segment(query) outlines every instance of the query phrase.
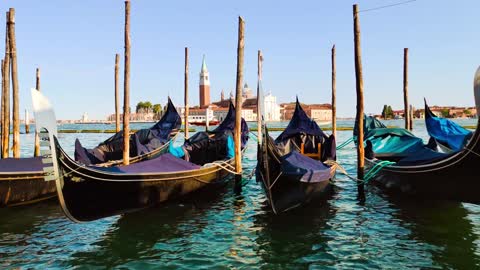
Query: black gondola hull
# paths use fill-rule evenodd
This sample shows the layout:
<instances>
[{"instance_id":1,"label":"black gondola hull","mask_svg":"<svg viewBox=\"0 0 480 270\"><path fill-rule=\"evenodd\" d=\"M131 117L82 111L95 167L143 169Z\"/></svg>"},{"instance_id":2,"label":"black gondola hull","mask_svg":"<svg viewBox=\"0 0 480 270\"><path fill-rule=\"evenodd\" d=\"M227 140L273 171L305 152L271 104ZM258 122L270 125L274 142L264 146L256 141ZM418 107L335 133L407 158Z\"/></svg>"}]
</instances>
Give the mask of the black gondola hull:
<instances>
[{"instance_id":1,"label":"black gondola hull","mask_svg":"<svg viewBox=\"0 0 480 270\"><path fill-rule=\"evenodd\" d=\"M211 185L221 184L227 180L230 174L227 170L215 165L195 170L169 173L121 174L108 173L80 165L68 157L57 143L56 148L58 155L59 172L62 183L60 202L66 215L74 221L90 221L105 217L126 213L175 199ZM224 166L233 165L233 160L229 160Z\"/></svg>"},{"instance_id":2,"label":"black gondola hull","mask_svg":"<svg viewBox=\"0 0 480 270\"><path fill-rule=\"evenodd\" d=\"M23 174L19 173L13 174L0 174L0 207L22 205L34 203L55 197L56 195L55 181L45 181L44 179L43 172L33 173Z\"/></svg>"},{"instance_id":3,"label":"black gondola hull","mask_svg":"<svg viewBox=\"0 0 480 270\"><path fill-rule=\"evenodd\" d=\"M480 133L477 131L467 146L461 151L444 159L427 164L407 166L397 166L393 165L382 168L371 180L374 184L378 185L390 193L414 196L422 198L426 198L443 199L480 204L480 183L478 175L478 169L480 165ZM366 159L366 168L370 170L379 160L374 160ZM480 124L480 120L477 126L477 128Z\"/></svg>"},{"instance_id":4,"label":"black gondola hull","mask_svg":"<svg viewBox=\"0 0 480 270\"><path fill-rule=\"evenodd\" d=\"M262 187L266 195L269 199L268 202L276 214L278 214L310 203L317 202L322 203L323 200L328 198L333 193L333 187L330 181L328 180L316 183L310 183L300 182L299 179L290 179L288 177L281 177L277 180L286 184L275 186L269 191L264 182L262 182Z\"/></svg>"}]
</instances>

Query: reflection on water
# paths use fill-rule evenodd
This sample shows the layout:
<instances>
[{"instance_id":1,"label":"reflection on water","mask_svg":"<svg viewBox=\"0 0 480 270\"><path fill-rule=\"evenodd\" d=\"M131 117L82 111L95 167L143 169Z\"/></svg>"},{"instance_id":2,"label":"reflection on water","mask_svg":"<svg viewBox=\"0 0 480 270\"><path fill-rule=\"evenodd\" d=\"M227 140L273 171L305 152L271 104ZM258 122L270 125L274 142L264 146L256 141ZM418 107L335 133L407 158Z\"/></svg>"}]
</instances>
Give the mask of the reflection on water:
<instances>
[{"instance_id":1,"label":"reflection on water","mask_svg":"<svg viewBox=\"0 0 480 270\"><path fill-rule=\"evenodd\" d=\"M406 268L436 268L471 269L480 268L480 207L473 205L434 201L408 200L389 197L374 187L368 187L366 200L362 205L356 200L357 190L355 184L346 177L339 175L335 181L336 191L327 201L319 201L305 208L277 216L272 214L260 187L251 179L238 195L233 190L233 184L151 209L83 224L73 224L64 217L55 200L31 206L0 209L0 268L42 268L112 267L146 269L197 269L218 268L222 269L257 268L267 269L344 268L360 269L385 268L395 269ZM73 142L78 136L84 145L90 147L107 138L111 134L60 134L60 141L69 154L73 154ZM356 160L353 145L338 151L339 161L351 174L355 174ZM250 172L256 164L256 142L251 139L244 161L245 172ZM33 134L22 135L22 153L30 156ZM426 139L423 123L415 121L416 134ZM339 131L337 140L340 144L352 135L349 131ZM392 124L402 126L401 120ZM275 137L279 132L271 132Z\"/></svg>"}]
</instances>

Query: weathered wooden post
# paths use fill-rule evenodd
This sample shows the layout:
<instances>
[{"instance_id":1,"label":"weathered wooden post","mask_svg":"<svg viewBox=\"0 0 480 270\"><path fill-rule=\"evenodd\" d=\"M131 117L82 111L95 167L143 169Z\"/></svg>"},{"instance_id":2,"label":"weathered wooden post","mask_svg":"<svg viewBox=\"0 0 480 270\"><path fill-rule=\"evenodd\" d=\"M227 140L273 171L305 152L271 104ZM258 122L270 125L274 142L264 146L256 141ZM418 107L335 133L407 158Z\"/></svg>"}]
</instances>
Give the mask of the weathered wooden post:
<instances>
[{"instance_id":1,"label":"weathered wooden post","mask_svg":"<svg viewBox=\"0 0 480 270\"><path fill-rule=\"evenodd\" d=\"M235 107L236 111L234 135L235 151L235 165L236 175L235 179L237 183L241 182L242 165L241 162L241 128L242 106L242 95L243 75L244 53L244 32L245 24L243 18L239 16L238 35L237 60L236 88Z\"/></svg>"},{"instance_id":2,"label":"weathered wooden post","mask_svg":"<svg viewBox=\"0 0 480 270\"><path fill-rule=\"evenodd\" d=\"M205 131L208 132L209 128L209 115L210 113L209 108L208 106L205 110L206 120Z\"/></svg>"},{"instance_id":3,"label":"weathered wooden post","mask_svg":"<svg viewBox=\"0 0 480 270\"><path fill-rule=\"evenodd\" d=\"M2 134L4 134L2 142L2 158L6 158L9 157L10 133L10 77L9 79L10 73L10 59L9 30L8 24L9 16L9 12L6 12L6 24L5 47L5 55L3 69L4 67L3 80L3 86L2 90L3 94L4 108L3 114L4 124L2 127Z\"/></svg>"},{"instance_id":4,"label":"weathered wooden post","mask_svg":"<svg viewBox=\"0 0 480 270\"><path fill-rule=\"evenodd\" d=\"M124 39L125 43L124 60L124 97L123 120L123 137L124 141L123 158L123 165L129 165L129 154L130 150L129 139L129 130L130 132L129 123L130 112L129 108L130 98L129 92L130 82L130 18L130 0L125 0L125 35Z\"/></svg>"},{"instance_id":5,"label":"weathered wooden post","mask_svg":"<svg viewBox=\"0 0 480 270\"><path fill-rule=\"evenodd\" d=\"M29 113L27 109L25 109L25 120L24 118L25 124L25 133L28 134L30 133L29 122Z\"/></svg>"},{"instance_id":6,"label":"weathered wooden post","mask_svg":"<svg viewBox=\"0 0 480 270\"><path fill-rule=\"evenodd\" d=\"M2 73L2 158L6 158L9 157L9 145L10 123L10 100L9 73L6 72L9 70L8 58L8 56L3 60Z\"/></svg>"},{"instance_id":7,"label":"weathered wooden post","mask_svg":"<svg viewBox=\"0 0 480 270\"><path fill-rule=\"evenodd\" d=\"M8 21L9 29L9 40L11 60L12 89L13 89L13 126L13 158L20 158L20 130L19 107L19 90L17 68L17 55L16 50L15 27L15 9L10 7L9 12L9 17Z\"/></svg>"},{"instance_id":8,"label":"weathered wooden post","mask_svg":"<svg viewBox=\"0 0 480 270\"><path fill-rule=\"evenodd\" d=\"M262 131L262 121L261 106L265 105L260 103L263 101L263 100L261 96L263 93L261 93L260 89L260 85L262 78L262 70L263 56L261 50L258 50L257 61L257 79L258 83L257 84L257 134L258 144L260 145L262 142L262 136L263 138Z\"/></svg>"},{"instance_id":9,"label":"weathered wooden post","mask_svg":"<svg viewBox=\"0 0 480 270\"><path fill-rule=\"evenodd\" d=\"M39 91L40 91L40 69L38 68L36 68L36 90Z\"/></svg>"},{"instance_id":10,"label":"weathered wooden post","mask_svg":"<svg viewBox=\"0 0 480 270\"><path fill-rule=\"evenodd\" d=\"M404 104L404 113L405 129L410 129L410 117L408 99L408 48L404 48L404 56L403 77L403 84Z\"/></svg>"},{"instance_id":11,"label":"weathered wooden post","mask_svg":"<svg viewBox=\"0 0 480 270\"><path fill-rule=\"evenodd\" d=\"M4 94L3 90L4 78L4 61L2 58L1 63L1 82L2 86L1 91L1 100L0 98L1 105L1 109L0 126L1 130L0 131L0 156L3 156L3 143L4 137L3 128L5 124L4 113L5 113Z\"/></svg>"},{"instance_id":12,"label":"weathered wooden post","mask_svg":"<svg viewBox=\"0 0 480 270\"><path fill-rule=\"evenodd\" d=\"M120 109L119 90L119 69L120 55L116 53L115 58L115 67L114 84L115 90L114 88L115 94L115 116L116 132L120 132Z\"/></svg>"},{"instance_id":13,"label":"weathered wooden post","mask_svg":"<svg viewBox=\"0 0 480 270\"><path fill-rule=\"evenodd\" d=\"M184 114L184 122L185 120L184 129L185 139L186 141L189 137L189 125L188 121L189 111L188 92L188 47L185 47L185 58L184 77L184 103L185 107Z\"/></svg>"},{"instance_id":14,"label":"weathered wooden post","mask_svg":"<svg viewBox=\"0 0 480 270\"><path fill-rule=\"evenodd\" d=\"M336 64L335 60L336 54L335 46L334 44L331 50L331 61L332 67L331 65L332 71L332 77L331 79L332 87L332 133L336 139Z\"/></svg>"},{"instance_id":15,"label":"weathered wooden post","mask_svg":"<svg viewBox=\"0 0 480 270\"><path fill-rule=\"evenodd\" d=\"M410 107L410 117L409 126L410 124L409 128L412 132L413 130L413 125L414 113L415 109L411 104Z\"/></svg>"},{"instance_id":16,"label":"weathered wooden post","mask_svg":"<svg viewBox=\"0 0 480 270\"><path fill-rule=\"evenodd\" d=\"M35 135L34 150L34 155L35 157L40 156L40 147L39 136L37 132L38 131L35 131ZM36 70L36 90L39 91L40 91L40 70L38 67Z\"/></svg>"},{"instance_id":17,"label":"weathered wooden post","mask_svg":"<svg viewBox=\"0 0 480 270\"><path fill-rule=\"evenodd\" d=\"M363 181L364 175L364 105L363 82L363 75L361 59L360 31L360 27L358 9L358 5L354 3L353 7L354 27L354 42L355 66L356 84L357 104L356 119L358 128L357 159L357 178ZM358 192L360 197L363 198L364 196L364 185L361 181L358 186Z\"/></svg>"}]
</instances>

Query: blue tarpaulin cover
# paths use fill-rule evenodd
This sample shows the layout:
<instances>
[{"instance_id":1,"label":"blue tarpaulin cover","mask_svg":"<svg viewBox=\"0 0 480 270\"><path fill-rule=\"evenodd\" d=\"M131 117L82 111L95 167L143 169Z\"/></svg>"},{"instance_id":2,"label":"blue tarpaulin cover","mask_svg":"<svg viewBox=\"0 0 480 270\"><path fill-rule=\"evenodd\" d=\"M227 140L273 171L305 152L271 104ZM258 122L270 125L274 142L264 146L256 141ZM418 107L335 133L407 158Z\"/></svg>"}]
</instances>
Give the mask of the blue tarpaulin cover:
<instances>
[{"instance_id":1,"label":"blue tarpaulin cover","mask_svg":"<svg viewBox=\"0 0 480 270\"><path fill-rule=\"evenodd\" d=\"M235 127L235 119L236 111L232 101L230 101L229 106L229 110L225 118L219 126L212 131L209 132L215 134L221 133L225 133L229 134L233 136L233 132ZM247 124L243 117L242 119L241 117L241 134L242 148L244 148L248 140L249 129Z\"/></svg>"},{"instance_id":2,"label":"blue tarpaulin cover","mask_svg":"<svg viewBox=\"0 0 480 270\"><path fill-rule=\"evenodd\" d=\"M368 139L372 144L374 153L377 158L394 160L400 165L404 165L419 164L429 162L447 157L450 154L441 153L433 150L424 145L423 140L417 137L407 130L402 128L392 128L380 127L385 125L376 123L365 128L365 132L364 144ZM372 117L365 117L368 122L373 123ZM374 120L380 123L378 120Z\"/></svg>"},{"instance_id":3,"label":"blue tarpaulin cover","mask_svg":"<svg viewBox=\"0 0 480 270\"><path fill-rule=\"evenodd\" d=\"M193 170L197 169L202 167L174 156L169 153L167 153L153 159L132 164L124 166L108 167L96 167L96 169L108 172L121 173L148 173L169 172L173 172Z\"/></svg>"},{"instance_id":4,"label":"blue tarpaulin cover","mask_svg":"<svg viewBox=\"0 0 480 270\"><path fill-rule=\"evenodd\" d=\"M300 179L301 182L320 182L329 180L331 176L331 168L323 163L303 155L296 151L294 151L286 155L282 156L281 161L281 171L286 175L299 175L294 179Z\"/></svg>"},{"instance_id":5,"label":"blue tarpaulin cover","mask_svg":"<svg viewBox=\"0 0 480 270\"><path fill-rule=\"evenodd\" d=\"M175 129L179 129L181 125L181 118L169 97L166 111L162 118L153 126L151 128L139 130L130 136L130 157L133 157L148 153L158 148L170 140L170 133ZM123 158L123 131L120 131L108 139L101 143L96 147L92 149L87 149L83 147L78 139L75 142L75 160L86 165L90 165L102 163L114 160L119 160Z\"/></svg>"},{"instance_id":6,"label":"blue tarpaulin cover","mask_svg":"<svg viewBox=\"0 0 480 270\"><path fill-rule=\"evenodd\" d=\"M438 142L452 150L457 151L462 149L466 144L468 140L473 134L472 132L464 128L452 121L448 119L437 117L432 113L425 100L425 121L428 133L432 137Z\"/></svg>"},{"instance_id":7,"label":"blue tarpaulin cover","mask_svg":"<svg viewBox=\"0 0 480 270\"><path fill-rule=\"evenodd\" d=\"M8 158L0 159L0 172L30 172L43 171L44 164L42 162L42 157L33 157L31 158Z\"/></svg>"}]
</instances>

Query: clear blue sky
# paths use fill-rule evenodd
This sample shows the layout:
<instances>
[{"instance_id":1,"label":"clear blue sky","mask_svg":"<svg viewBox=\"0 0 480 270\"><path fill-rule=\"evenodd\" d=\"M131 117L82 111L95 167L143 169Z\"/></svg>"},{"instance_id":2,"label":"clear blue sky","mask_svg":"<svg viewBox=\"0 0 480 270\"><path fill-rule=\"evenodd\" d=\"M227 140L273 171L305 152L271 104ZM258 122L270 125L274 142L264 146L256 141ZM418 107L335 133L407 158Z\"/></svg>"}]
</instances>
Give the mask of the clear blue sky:
<instances>
[{"instance_id":1,"label":"clear blue sky","mask_svg":"<svg viewBox=\"0 0 480 270\"><path fill-rule=\"evenodd\" d=\"M200 70L202 54L206 54L210 74L212 99L217 100L223 88L227 93L235 88L237 29L237 16L241 14L246 23L245 79L253 89L256 83L256 53L259 48L264 52L264 88L277 96L279 102L293 101L296 94L305 103L322 103L330 101L330 48L335 43L337 48L337 85L338 115L347 117L355 115L355 86L353 48L352 1L175 1L133 0L131 15L131 106L142 100L165 103L168 93L177 105L183 105L183 79L184 47L190 47L190 104L198 104L198 74ZM361 14L362 46L366 112L379 113L384 104L390 104L395 108L402 108L402 71L403 47L410 47L409 83L410 99L414 106L421 107L423 96L427 97L431 104L474 106L472 86L473 74L480 61L478 15L480 1L447 1L419 0L408 4ZM48 1L4 0L0 3L0 22L5 21L5 13L10 6L16 8L16 28L22 116L24 108L31 108L29 89L35 85L35 67L41 67L42 91L50 97L56 108L58 119L79 119L84 111L93 119L103 119L114 110L114 54L122 54L121 70L123 75L123 52L124 2L119 0ZM358 2L362 10L402 1L370 0ZM5 32L1 30L0 40L4 40Z\"/></svg>"}]
</instances>

